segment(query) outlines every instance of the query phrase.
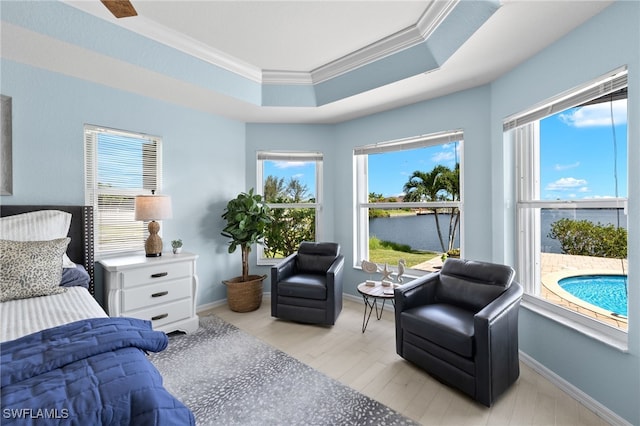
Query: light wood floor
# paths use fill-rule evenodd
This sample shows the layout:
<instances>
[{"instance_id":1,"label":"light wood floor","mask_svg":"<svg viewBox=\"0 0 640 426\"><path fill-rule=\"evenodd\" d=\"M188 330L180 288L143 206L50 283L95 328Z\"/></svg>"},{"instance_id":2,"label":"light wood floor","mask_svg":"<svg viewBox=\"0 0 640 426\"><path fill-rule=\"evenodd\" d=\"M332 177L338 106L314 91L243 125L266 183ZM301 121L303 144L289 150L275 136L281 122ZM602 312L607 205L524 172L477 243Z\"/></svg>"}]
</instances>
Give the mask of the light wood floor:
<instances>
[{"instance_id":1,"label":"light wood floor","mask_svg":"<svg viewBox=\"0 0 640 426\"><path fill-rule=\"evenodd\" d=\"M395 351L395 333L392 308L386 307L382 320L377 321L373 315L365 334L361 332L364 304L345 299L344 308L334 327L325 327L299 324L275 319L270 316L270 300L266 296L259 310L248 313L234 313L224 305L200 314L213 313L249 333L346 385L425 425L608 425L603 420L521 362L521 375L517 382L491 408L487 408L442 384L398 356Z\"/></svg>"}]
</instances>

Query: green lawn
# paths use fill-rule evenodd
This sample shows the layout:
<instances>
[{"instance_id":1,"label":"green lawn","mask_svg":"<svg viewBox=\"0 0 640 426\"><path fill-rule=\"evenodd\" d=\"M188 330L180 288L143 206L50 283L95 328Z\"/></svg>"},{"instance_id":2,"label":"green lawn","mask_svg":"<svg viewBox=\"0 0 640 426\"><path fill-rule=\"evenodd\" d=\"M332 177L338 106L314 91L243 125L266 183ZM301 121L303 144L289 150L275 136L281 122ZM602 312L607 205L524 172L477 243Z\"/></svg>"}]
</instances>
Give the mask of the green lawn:
<instances>
[{"instance_id":1,"label":"green lawn","mask_svg":"<svg viewBox=\"0 0 640 426\"><path fill-rule=\"evenodd\" d=\"M370 248L369 253L369 259L367 260L381 264L388 263L390 266L397 265L399 259L405 259L407 268L411 268L418 264L432 259L441 255L441 253L431 252L426 252L410 251L410 252L395 250L391 248L381 247L376 248Z\"/></svg>"}]
</instances>

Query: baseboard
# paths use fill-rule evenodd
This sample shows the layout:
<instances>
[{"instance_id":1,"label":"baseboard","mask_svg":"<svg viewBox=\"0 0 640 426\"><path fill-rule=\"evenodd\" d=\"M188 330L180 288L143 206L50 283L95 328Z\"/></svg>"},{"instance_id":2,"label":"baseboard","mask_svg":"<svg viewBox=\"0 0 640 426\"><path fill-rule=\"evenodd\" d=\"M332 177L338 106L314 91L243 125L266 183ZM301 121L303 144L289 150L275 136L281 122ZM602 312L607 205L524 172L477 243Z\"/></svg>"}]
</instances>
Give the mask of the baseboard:
<instances>
[{"instance_id":1,"label":"baseboard","mask_svg":"<svg viewBox=\"0 0 640 426\"><path fill-rule=\"evenodd\" d=\"M224 299L215 301L210 303L199 305L196 308L196 312L197 314L210 310L219 306L224 305L228 302L226 298Z\"/></svg>"},{"instance_id":2,"label":"baseboard","mask_svg":"<svg viewBox=\"0 0 640 426\"><path fill-rule=\"evenodd\" d=\"M519 355L521 361L569 395L575 399L598 416L611 425L632 426L630 423L593 398L540 363L525 353L520 350Z\"/></svg>"}]
</instances>

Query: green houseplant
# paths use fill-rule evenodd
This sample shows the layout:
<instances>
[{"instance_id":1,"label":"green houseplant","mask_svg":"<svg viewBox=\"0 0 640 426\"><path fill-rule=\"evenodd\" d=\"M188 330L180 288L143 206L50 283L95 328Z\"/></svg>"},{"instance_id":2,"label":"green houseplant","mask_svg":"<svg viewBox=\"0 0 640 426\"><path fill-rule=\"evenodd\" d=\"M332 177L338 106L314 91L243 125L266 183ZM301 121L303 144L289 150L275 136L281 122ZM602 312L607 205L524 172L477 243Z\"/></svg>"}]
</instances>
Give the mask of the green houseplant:
<instances>
[{"instance_id":1,"label":"green houseplant","mask_svg":"<svg viewBox=\"0 0 640 426\"><path fill-rule=\"evenodd\" d=\"M254 194L253 188L246 193L242 191L237 197L229 201L221 217L228 222L220 234L230 239L228 253L234 253L239 246L242 257L242 275L222 282L227 286L227 298L230 309L239 312L248 312L259 308L262 300L262 283L267 275L249 275L249 254L253 244L263 243L265 233L272 220L271 211L260 194Z\"/></svg>"},{"instance_id":2,"label":"green houseplant","mask_svg":"<svg viewBox=\"0 0 640 426\"><path fill-rule=\"evenodd\" d=\"M172 249L174 254L176 254L180 253L182 249L183 243L181 239L175 239L177 240L172 240L171 243Z\"/></svg>"}]
</instances>

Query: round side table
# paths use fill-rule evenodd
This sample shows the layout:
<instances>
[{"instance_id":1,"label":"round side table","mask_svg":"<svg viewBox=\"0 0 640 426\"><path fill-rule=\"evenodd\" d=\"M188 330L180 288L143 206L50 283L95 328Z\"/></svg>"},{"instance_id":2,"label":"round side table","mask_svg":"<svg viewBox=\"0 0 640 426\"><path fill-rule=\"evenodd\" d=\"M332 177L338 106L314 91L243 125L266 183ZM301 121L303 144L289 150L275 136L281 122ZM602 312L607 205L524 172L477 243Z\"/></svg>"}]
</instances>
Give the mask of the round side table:
<instances>
[{"instance_id":1,"label":"round side table","mask_svg":"<svg viewBox=\"0 0 640 426\"><path fill-rule=\"evenodd\" d=\"M366 329L372 312L375 308L376 313L376 317L379 321L381 319L385 304L387 300L390 300L395 307L394 294L395 283L388 286L382 286L381 282L376 281L374 286L369 285L365 282L359 284L357 287L358 292L362 295L365 306L362 327L362 332L364 333ZM380 308L378 308L378 300L382 300L382 304Z\"/></svg>"}]
</instances>

